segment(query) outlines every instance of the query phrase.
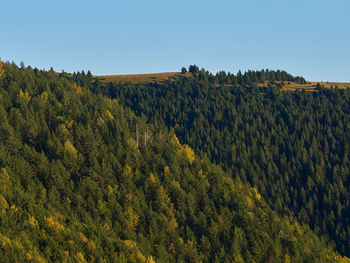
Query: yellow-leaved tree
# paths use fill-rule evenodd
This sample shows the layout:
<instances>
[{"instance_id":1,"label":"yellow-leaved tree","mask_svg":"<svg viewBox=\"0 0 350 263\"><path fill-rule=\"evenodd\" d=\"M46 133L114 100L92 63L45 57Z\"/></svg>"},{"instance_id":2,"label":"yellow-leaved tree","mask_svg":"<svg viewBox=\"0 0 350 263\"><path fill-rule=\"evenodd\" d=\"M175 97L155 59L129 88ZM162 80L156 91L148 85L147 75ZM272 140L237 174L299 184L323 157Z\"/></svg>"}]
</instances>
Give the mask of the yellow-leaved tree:
<instances>
[{"instance_id":1,"label":"yellow-leaved tree","mask_svg":"<svg viewBox=\"0 0 350 263\"><path fill-rule=\"evenodd\" d=\"M5 75L5 72L2 61L0 59L0 82Z\"/></svg>"},{"instance_id":2,"label":"yellow-leaved tree","mask_svg":"<svg viewBox=\"0 0 350 263\"><path fill-rule=\"evenodd\" d=\"M155 263L155 261L154 261L152 256L148 256L146 263Z\"/></svg>"},{"instance_id":3,"label":"yellow-leaved tree","mask_svg":"<svg viewBox=\"0 0 350 263\"><path fill-rule=\"evenodd\" d=\"M193 151L188 145L184 145L183 147L182 145L179 151L179 153L184 153L186 157L190 164L192 164L195 159L195 156Z\"/></svg>"},{"instance_id":4,"label":"yellow-leaved tree","mask_svg":"<svg viewBox=\"0 0 350 263\"><path fill-rule=\"evenodd\" d=\"M0 212L6 212L4 211L8 208L8 204L5 198L0 194Z\"/></svg>"},{"instance_id":5,"label":"yellow-leaved tree","mask_svg":"<svg viewBox=\"0 0 350 263\"><path fill-rule=\"evenodd\" d=\"M78 152L77 150L71 142L67 139L64 145L65 150L72 155L72 156L77 157L77 152Z\"/></svg>"}]
</instances>

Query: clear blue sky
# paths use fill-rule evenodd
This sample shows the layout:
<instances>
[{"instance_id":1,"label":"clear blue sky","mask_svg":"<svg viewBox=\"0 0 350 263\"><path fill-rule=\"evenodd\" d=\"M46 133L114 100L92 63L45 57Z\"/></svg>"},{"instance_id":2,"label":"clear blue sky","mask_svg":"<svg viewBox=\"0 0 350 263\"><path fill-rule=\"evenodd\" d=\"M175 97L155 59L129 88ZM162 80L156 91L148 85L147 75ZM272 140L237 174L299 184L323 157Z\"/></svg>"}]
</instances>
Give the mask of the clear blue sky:
<instances>
[{"instance_id":1,"label":"clear blue sky","mask_svg":"<svg viewBox=\"0 0 350 263\"><path fill-rule=\"evenodd\" d=\"M214 73L223 70L235 73L239 70L258 69L283 69L296 75L302 75L309 80L322 81L350 81L350 0L304 0L206 1L168 1L136 0L122 1L82 1L78 0L44 1L18 1L14 0L1 2L0 45L0 59L18 63L23 62L34 67L48 69L52 66L57 71L64 70L68 72L86 70L90 69L93 75L179 71L181 67L196 64Z\"/></svg>"}]
</instances>

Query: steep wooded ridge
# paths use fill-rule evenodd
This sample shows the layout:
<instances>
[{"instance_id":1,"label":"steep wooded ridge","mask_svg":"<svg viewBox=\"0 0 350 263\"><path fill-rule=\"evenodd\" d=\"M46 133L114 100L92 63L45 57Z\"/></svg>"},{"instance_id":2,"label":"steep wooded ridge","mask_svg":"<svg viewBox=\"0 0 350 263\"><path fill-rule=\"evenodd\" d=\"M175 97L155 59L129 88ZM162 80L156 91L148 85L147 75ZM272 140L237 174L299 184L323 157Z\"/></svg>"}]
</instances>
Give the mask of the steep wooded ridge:
<instances>
[{"instance_id":1,"label":"steep wooded ridge","mask_svg":"<svg viewBox=\"0 0 350 263\"><path fill-rule=\"evenodd\" d=\"M181 145L173 133L157 125L148 124L129 110L122 107L118 101L90 91L92 79L91 74L58 74L53 71L42 71L28 67L18 67L14 64L0 63L0 262L215 262L347 262L347 258L341 258L306 226L302 226L292 218L280 217L267 206L258 192L222 170L207 159L196 156L188 145Z\"/></svg>"},{"instance_id":2,"label":"steep wooded ridge","mask_svg":"<svg viewBox=\"0 0 350 263\"><path fill-rule=\"evenodd\" d=\"M337 250L350 257L350 164L349 160L350 148L350 89L327 89L318 84L314 92L306 92L299 90L291 92L285 91L284 84L292 88L306 82L303 78L292 76L286 72L269 70L240 72L236 75L220 72L215 75L191 65L189 75L163 82L139 84L127 83L96 83L94 92L115 98L123 105L131 108L137 115L146 116L148 121L161 123L174 130L180 141L190 145L197 154L206 154L210 160L223 166L225 170L234 177L257 188L269 205L282 215L295 216L299 221L308 224L318 235L325 235L335 242Z\"/></svg>"}]
</instances>

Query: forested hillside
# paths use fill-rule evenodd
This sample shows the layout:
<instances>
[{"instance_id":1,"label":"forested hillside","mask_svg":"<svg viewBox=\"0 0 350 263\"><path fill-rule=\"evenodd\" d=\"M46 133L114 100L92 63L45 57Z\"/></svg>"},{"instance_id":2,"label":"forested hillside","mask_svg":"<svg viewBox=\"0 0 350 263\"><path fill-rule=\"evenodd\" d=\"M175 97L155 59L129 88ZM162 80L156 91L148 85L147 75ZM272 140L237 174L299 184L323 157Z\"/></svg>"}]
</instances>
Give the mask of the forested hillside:
<instances>
[{"instance_id":1,"label":"forested hillside","mask_svg":"<svg viewBox=\"0 0 350 263\"><path fill-rule=\"evenodd\" d=\"M181 145L174 134L156 124L152 125L137 117L129 110L122 107L117 100L94 94L90 91L92 78L91 74L79 73L74 76L24 67L19 68L13 64L0 62L0 262L216 262L331 262L348 260L338 256L306 226L299 225L293 218L280 217L268 207L256 189L249 187L206 159L198 157L187 145Z\"/></svg>"},{"instance_id":2,"label":"forested hillside","mask_svg":"<svg viewBox=\"0 0 350 263\"><path fill-rule=\"evenodd\" d=\"M223 72L214 75L195 66L190 66L191 75L160 83L137 84L127 83L111 83L107 85L96 82L93 92L115 98L123 105L131 108L137 115L146 116L148 121L161 123L174 130L181 143L189 144L197 154L206 154L210 160L223 166L229 174L257 188L269 205L280 214L297 217L300 222L307 223L318 235L326 235L335 242L337 250L346 255L350 256L350 164L349 160L350 148L350 89L325 89L320 86L313 92L300 91L292 92L281 91L281 87L284 82L292 87L294 83L305 83L304 78L292 76L283 71L249 71L243 74L240 72L236 75Z\"/></svg>"}]
</instances>

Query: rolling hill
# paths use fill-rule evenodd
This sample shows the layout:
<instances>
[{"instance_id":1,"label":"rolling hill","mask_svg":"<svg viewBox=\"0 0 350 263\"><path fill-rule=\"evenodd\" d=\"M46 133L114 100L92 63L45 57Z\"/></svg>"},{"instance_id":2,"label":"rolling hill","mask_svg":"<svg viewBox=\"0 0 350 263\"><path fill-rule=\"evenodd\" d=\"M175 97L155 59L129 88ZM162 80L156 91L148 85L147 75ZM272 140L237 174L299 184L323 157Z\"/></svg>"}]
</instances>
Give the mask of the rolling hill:
<instances>
[{"instance_id":1,"label":"rolling hill","mask_svg":"<svg viewBox=\"0 0 350 263\"><path fill-rule=\"evenodd\" d=\"M111 75L105 75L93 76L99 79L106 83L110 82L115 83L124 83L129 82L135 84L142 84L155 82L160 83L168 80L168 79L172 80L178 78L191 75L189 73L183 74L180 72L166 72L164 73L159 73L137 74L133 74ZM304 84L290 82L290 83L284 81L283 86L284 90L294 91L298 89L300 90L313 91L316 89L318 83L322 86L326 88L333 88L337 87L341 89L350 88L350 82L324 82L320 81L322 82L308 82ZM261 87L267 84L267 83L260 84Z\"/></svg>"}]
</instances>

